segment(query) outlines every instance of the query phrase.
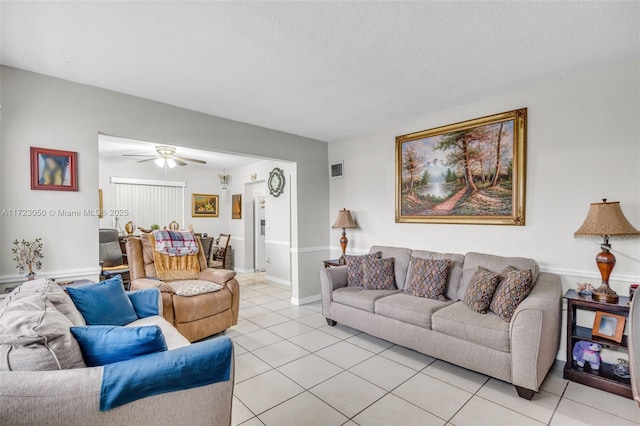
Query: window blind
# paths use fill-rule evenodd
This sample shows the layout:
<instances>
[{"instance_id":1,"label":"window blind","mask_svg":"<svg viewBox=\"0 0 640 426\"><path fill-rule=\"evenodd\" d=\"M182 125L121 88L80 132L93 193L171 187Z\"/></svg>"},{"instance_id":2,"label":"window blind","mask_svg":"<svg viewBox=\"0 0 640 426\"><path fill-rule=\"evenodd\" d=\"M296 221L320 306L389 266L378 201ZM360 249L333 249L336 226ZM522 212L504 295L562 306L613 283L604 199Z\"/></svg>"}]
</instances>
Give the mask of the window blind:
<instances>
[{"instance_id":1,"label":"window blind","mask_svg":"<svg viewBox=\"0 0 640 426\"><path fill-rule=\"evenodd\" d=\"M184 228L184 184L168 183L164 185L160 182L151 182L147 180L136 183L131 179L127 179L125 183L114 178L110 179L114 186L114 211L128 211L128 215L114 218L114 227L118 229L123 228L128 221L133 221L136 225L149 229L152 224L157 224L162 228L175 220Z\"/></svg>"}]
</instances>

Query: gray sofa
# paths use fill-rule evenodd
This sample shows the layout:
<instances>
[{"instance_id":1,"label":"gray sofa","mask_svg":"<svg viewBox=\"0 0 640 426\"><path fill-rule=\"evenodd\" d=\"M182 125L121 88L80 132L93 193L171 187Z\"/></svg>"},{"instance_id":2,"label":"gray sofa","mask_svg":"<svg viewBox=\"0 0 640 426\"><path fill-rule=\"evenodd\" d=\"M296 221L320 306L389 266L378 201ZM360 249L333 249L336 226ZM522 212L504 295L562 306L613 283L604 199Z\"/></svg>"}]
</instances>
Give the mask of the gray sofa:
<instances>
[{"instance_id":1,"label":"gray sofa","mask_svg":"<svg viewBox=\"0 0 640 426\"><path fill-rule=\"evenodd\" d=\"M321 270L322 311L329 325L340 323L394 343L515 385L521 397L531 399L538 390L555 359L560 343L561 317L561 282L558 274L540 273L537 263L532 259L496 256L478 253L446 254L375 245L370 252L382 251L382 257L395 257L395 277L398 290L369 290L347 286L347 267L343 266ZM521 270L531 269L535 284L530 294L518 307L510 323L506 322L492 312L480 314L469 309L462 301L471 277L479 266L498 273L509 265ZM413 296L402 293L411 256L438 259L451 259L452 263L446 292L447 302Z\"/></svg>"},{"instance_id":2,"label":"gray sofa","mask_svg":"<svg viewBox=\"0 0 640 426\"><path fill-rule=\"evenodd\" d=\"M106 425L230 425L234 378L234 358L232 353L230 380L193 388L146 397L106 411L99 411L101 388L104 367L91 367L44 371L0 371L0 425L89 425L93 426ZM162 317L162 303L159 303L159 313L131 322L125 327L156 325L161 328L169 351L192 344ZM65 307L63 312L66 316L83 318L70 300L54 283L48 294L53 293L56 299L50 298L44 305L47 312L59 308L63 302ZM11 295L0 303L0 316L5 311ZM40 329L33 327L33 333L38 334ZM0 332L0 344L6 344L2 337Z\"/></svg>"}]
</instances>

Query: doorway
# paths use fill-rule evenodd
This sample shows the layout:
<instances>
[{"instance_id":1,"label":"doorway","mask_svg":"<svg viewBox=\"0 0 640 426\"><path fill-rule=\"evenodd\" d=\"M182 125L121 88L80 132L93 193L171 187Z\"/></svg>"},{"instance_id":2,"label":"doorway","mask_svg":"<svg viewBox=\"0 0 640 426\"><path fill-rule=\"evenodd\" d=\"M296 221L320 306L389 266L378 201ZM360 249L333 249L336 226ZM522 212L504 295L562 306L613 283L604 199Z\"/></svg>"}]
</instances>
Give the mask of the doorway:
<instances>
[{"instance_id":1,"label":"doorway","mask_svg":"<svg viewBox=\"0 0 640 426\"><path fill-rule=\"evenodd\" d=\"M267 267L266 248L266 230L267 226L266 217L266 185L264 180L245 184L245 192L247 201L245 203L244 209L246 213L245 226L245 238L244 242L245 264L252 272L261 272L266 271Z\"/></svg>"}]
</instances>

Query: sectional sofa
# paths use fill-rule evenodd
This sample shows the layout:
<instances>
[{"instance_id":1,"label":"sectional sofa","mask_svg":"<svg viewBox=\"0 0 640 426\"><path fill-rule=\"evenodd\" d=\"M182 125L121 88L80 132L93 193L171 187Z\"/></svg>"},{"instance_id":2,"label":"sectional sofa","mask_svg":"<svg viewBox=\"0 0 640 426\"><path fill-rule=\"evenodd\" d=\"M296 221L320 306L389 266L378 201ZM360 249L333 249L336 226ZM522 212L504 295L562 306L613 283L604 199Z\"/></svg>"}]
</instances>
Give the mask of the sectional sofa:
<instances>
[{"instance_id":1,"label":"sectional sofa","mask_svg":"<svg viewBox=\"0 0 640 426\"><path fill-rule=\"evenodd\" d=\"M340 323L394 343L515 385L519 395L530 400L538 390L554 361L560 344L561 320L561 281L558 275L539 272L538 264L532 259L497 256L477 253L457 254L439 253L392 247L373 246L371 252L382 251L382 258L395 258L394 272L397 290L368 290L347 285L347 266L342 266L321 270L322 311L329 325ZM516 310L509 323L491 312L479 314L461 302L472 276L479 266L497 273L509 266L522 270L531 269L534 288ZM411 256L429 259L451 259L451 264L446 291L446 301L418 297L403 293Z\"/></svg>"},{"instance_id":2,"label":"sectional sofa","mask_svg":"<svg viewBox=\"0 0 640 426\"><path fill-rule=\"evenodd\" d=\"M0 352L4 359L0 360L0 425L179 425L229 425L231 421L234 369L233 352L229 361L218 357L218 343L224 343L225 337L192 344L163 318L161 301L158 289L144 290L157 293L154 306L140 302L134 304L139 318L124 327L157 326L161 329L168 351L153 353L103 366L86 367L75 340L71 338L70 327L85 325L84 318L64 291L55 282L40 280L26 282L0 302ZM229 380L193 387L193 376L204 376L215 367L217 359L222 359L229 370ZM160 384L175 383L176 391L157 391L157 385L144 380L150 376L159 378ZM116 393L119 402L110 404L117 408L103 407L106 392ZM124 380L106 381L106 377L116 377L119 372ZM144 382L145 389L128 386L132 383Z\"/></svg>"}]
</instances>

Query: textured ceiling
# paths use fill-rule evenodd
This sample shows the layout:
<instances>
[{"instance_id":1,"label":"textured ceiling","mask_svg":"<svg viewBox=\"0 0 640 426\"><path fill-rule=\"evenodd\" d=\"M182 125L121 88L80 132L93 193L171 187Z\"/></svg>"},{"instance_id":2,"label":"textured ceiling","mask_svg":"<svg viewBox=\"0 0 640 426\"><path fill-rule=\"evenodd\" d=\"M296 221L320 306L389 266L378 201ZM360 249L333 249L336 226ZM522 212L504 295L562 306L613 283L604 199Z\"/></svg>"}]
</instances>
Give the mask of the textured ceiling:
<instances>
[{"instance_id":1,"label":"textured ceiling","mask_svg":"<svg viewBox=\"0 0 640 426\"><path fill-rule=\"evenodd\" d=\"M373 130L418 115L563 78L611 63L640 57L640 2L223 2L55 2L1 2L1 60L2 64L147 98L219 116L327 141Z\"/></svg>"}]
</instances>

